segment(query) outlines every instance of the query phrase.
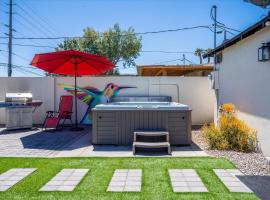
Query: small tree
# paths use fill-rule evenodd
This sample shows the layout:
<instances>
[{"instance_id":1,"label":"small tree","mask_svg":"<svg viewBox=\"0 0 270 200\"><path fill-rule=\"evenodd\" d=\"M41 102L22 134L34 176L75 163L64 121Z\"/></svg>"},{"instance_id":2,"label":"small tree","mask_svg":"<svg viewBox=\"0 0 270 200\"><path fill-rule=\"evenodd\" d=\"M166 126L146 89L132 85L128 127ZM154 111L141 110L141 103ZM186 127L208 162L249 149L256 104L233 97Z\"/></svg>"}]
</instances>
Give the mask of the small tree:
<instances>
[{"instance_id":1,"label":"small tree","mask_svg":"<svg viewBox=\"0 0 270 200\"><path fill-rule=\"evenodd\" d=\"M124 67L131 66L135 66L135 59L140 55L140 51L142 47L141 41L141 37L137 36L134 31L131 27L126 30L121 30L119 24L115 24L112 28L102 33L100 33L91 28L87 28L83 30L84 34L82 38L78 39L69 39L58 45L57 51L61 50L65 50L74 49L104 56L111 60L113 64L117 65L120 62L122 62ZM120 74L116 67L113 70L107 73L109 75Z\"/></svg>"}]
</instances>

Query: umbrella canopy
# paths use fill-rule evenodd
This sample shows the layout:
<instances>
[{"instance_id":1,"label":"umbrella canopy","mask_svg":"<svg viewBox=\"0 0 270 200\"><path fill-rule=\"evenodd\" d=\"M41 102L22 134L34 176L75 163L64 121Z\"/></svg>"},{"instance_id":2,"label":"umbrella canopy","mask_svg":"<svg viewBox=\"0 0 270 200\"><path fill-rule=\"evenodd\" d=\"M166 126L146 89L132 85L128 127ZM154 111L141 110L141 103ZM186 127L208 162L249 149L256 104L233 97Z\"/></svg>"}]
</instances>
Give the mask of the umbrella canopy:
<instances>
[{"instance_id":1,"label":"umbrella canopy","mask_svg":"<svg viewBox=\"0 0 270 200\"><path fill-rule=\"evenodd\" d=\"M105 57L97 55L79 51L75 50L68 50L64 51L52 52L48 53L36 54L32 60L31 65L35 66L47 72L55 74L66 75L78 76L91 75L98 75L103 74L113 69L114 64Z\"/></svg>"},{"instance_id":2,"label":"umbrella canopy","mask_svg":"<svg viewBox=\"0 0 270 200\"><path fill-rule=\"evenodd\" d=\"M32 60L31 65L35 66L41 69L50 73L64 75L70 75L74 76L75 88L75 127L71 130L78 131L83 129L78 127L77 110L77 76L92 75L98 75L103 74L108 71L112 70L115 65L105 57L75 50L65 50L67 51L49 52L51 53L36 54Z\"/></svg>"}]
</instances>

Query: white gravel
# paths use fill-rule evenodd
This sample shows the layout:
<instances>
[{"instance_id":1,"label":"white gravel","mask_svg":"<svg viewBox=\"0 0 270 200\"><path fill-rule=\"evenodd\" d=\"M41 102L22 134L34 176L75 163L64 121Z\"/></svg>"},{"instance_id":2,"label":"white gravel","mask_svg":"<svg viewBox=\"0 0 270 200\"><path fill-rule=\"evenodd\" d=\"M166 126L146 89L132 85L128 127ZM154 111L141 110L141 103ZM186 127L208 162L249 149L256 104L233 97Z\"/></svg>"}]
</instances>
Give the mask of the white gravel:
<instances>
[{"instance_id":1,"label":"white gravel","mask_svg":"<svg viewBox=\"0 0 270 200\"><path fill-rule=\"evenodd\" d=\"M200 131L196 130L192 132L192 139L195 144L196 144L208 154L208 155L218 157L224 157L228 159L233 163L235 164L237 168L245 174L248 175L256 175L263 176L270 175L270 165L267 160L261 152L249 153L245 153L233 151L215 150L209 150L209 149Z\"/></svg>"}]
</instances>

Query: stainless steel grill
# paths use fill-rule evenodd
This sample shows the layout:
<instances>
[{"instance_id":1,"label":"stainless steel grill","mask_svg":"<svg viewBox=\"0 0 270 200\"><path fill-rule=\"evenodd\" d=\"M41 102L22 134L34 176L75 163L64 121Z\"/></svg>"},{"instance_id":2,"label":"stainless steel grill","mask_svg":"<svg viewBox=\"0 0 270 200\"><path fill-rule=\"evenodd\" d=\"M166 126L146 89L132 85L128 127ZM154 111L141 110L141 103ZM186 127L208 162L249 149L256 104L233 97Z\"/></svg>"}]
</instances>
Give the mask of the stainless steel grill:
<instances>
[{"instance_id":1,"label":"stainless steel grill","mask_svg":"<svg viewBox=\"0 0 270 200\"><path fill-rule=\"evenodd\" d=\"M18 103L24 104L28 102L32 102L32 94L30 93L6 93L5 102L9 102Z\"/></svg>"},{"instance_id":2,"label":"stainless steel grill","mask_svg":"<svg viewBox=\"0 0 270 200\"><path fill-rule=\"evenodd\" d=\"M32 113L35 112L36 108L40 106L41 106L42 102L40 101L33 101L33 95L30 93L6 93L5 100L4 102L0 102L0 108L2 107L6 108L6 127L8 130L17 129L28 128L32 128Z\"/></svg>"}]
</instances>

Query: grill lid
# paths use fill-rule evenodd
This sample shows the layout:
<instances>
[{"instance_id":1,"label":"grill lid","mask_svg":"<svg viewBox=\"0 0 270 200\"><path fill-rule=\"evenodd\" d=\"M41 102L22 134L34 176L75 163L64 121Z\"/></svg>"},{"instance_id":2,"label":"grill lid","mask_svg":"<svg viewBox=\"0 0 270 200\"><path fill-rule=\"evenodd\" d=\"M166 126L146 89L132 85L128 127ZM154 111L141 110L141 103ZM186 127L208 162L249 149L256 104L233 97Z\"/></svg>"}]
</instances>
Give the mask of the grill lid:
<instances>
[{"instance_id":1,"label":"grill lid","mask_svg":"<svg viewBox=\"0 0 270 200\"><path fill-rule=\"evenodd\" d=\"M32 94L30 93L6 93L5 101L8 102L31 102L32 100Z\"/></svg>"}]
</instances>

